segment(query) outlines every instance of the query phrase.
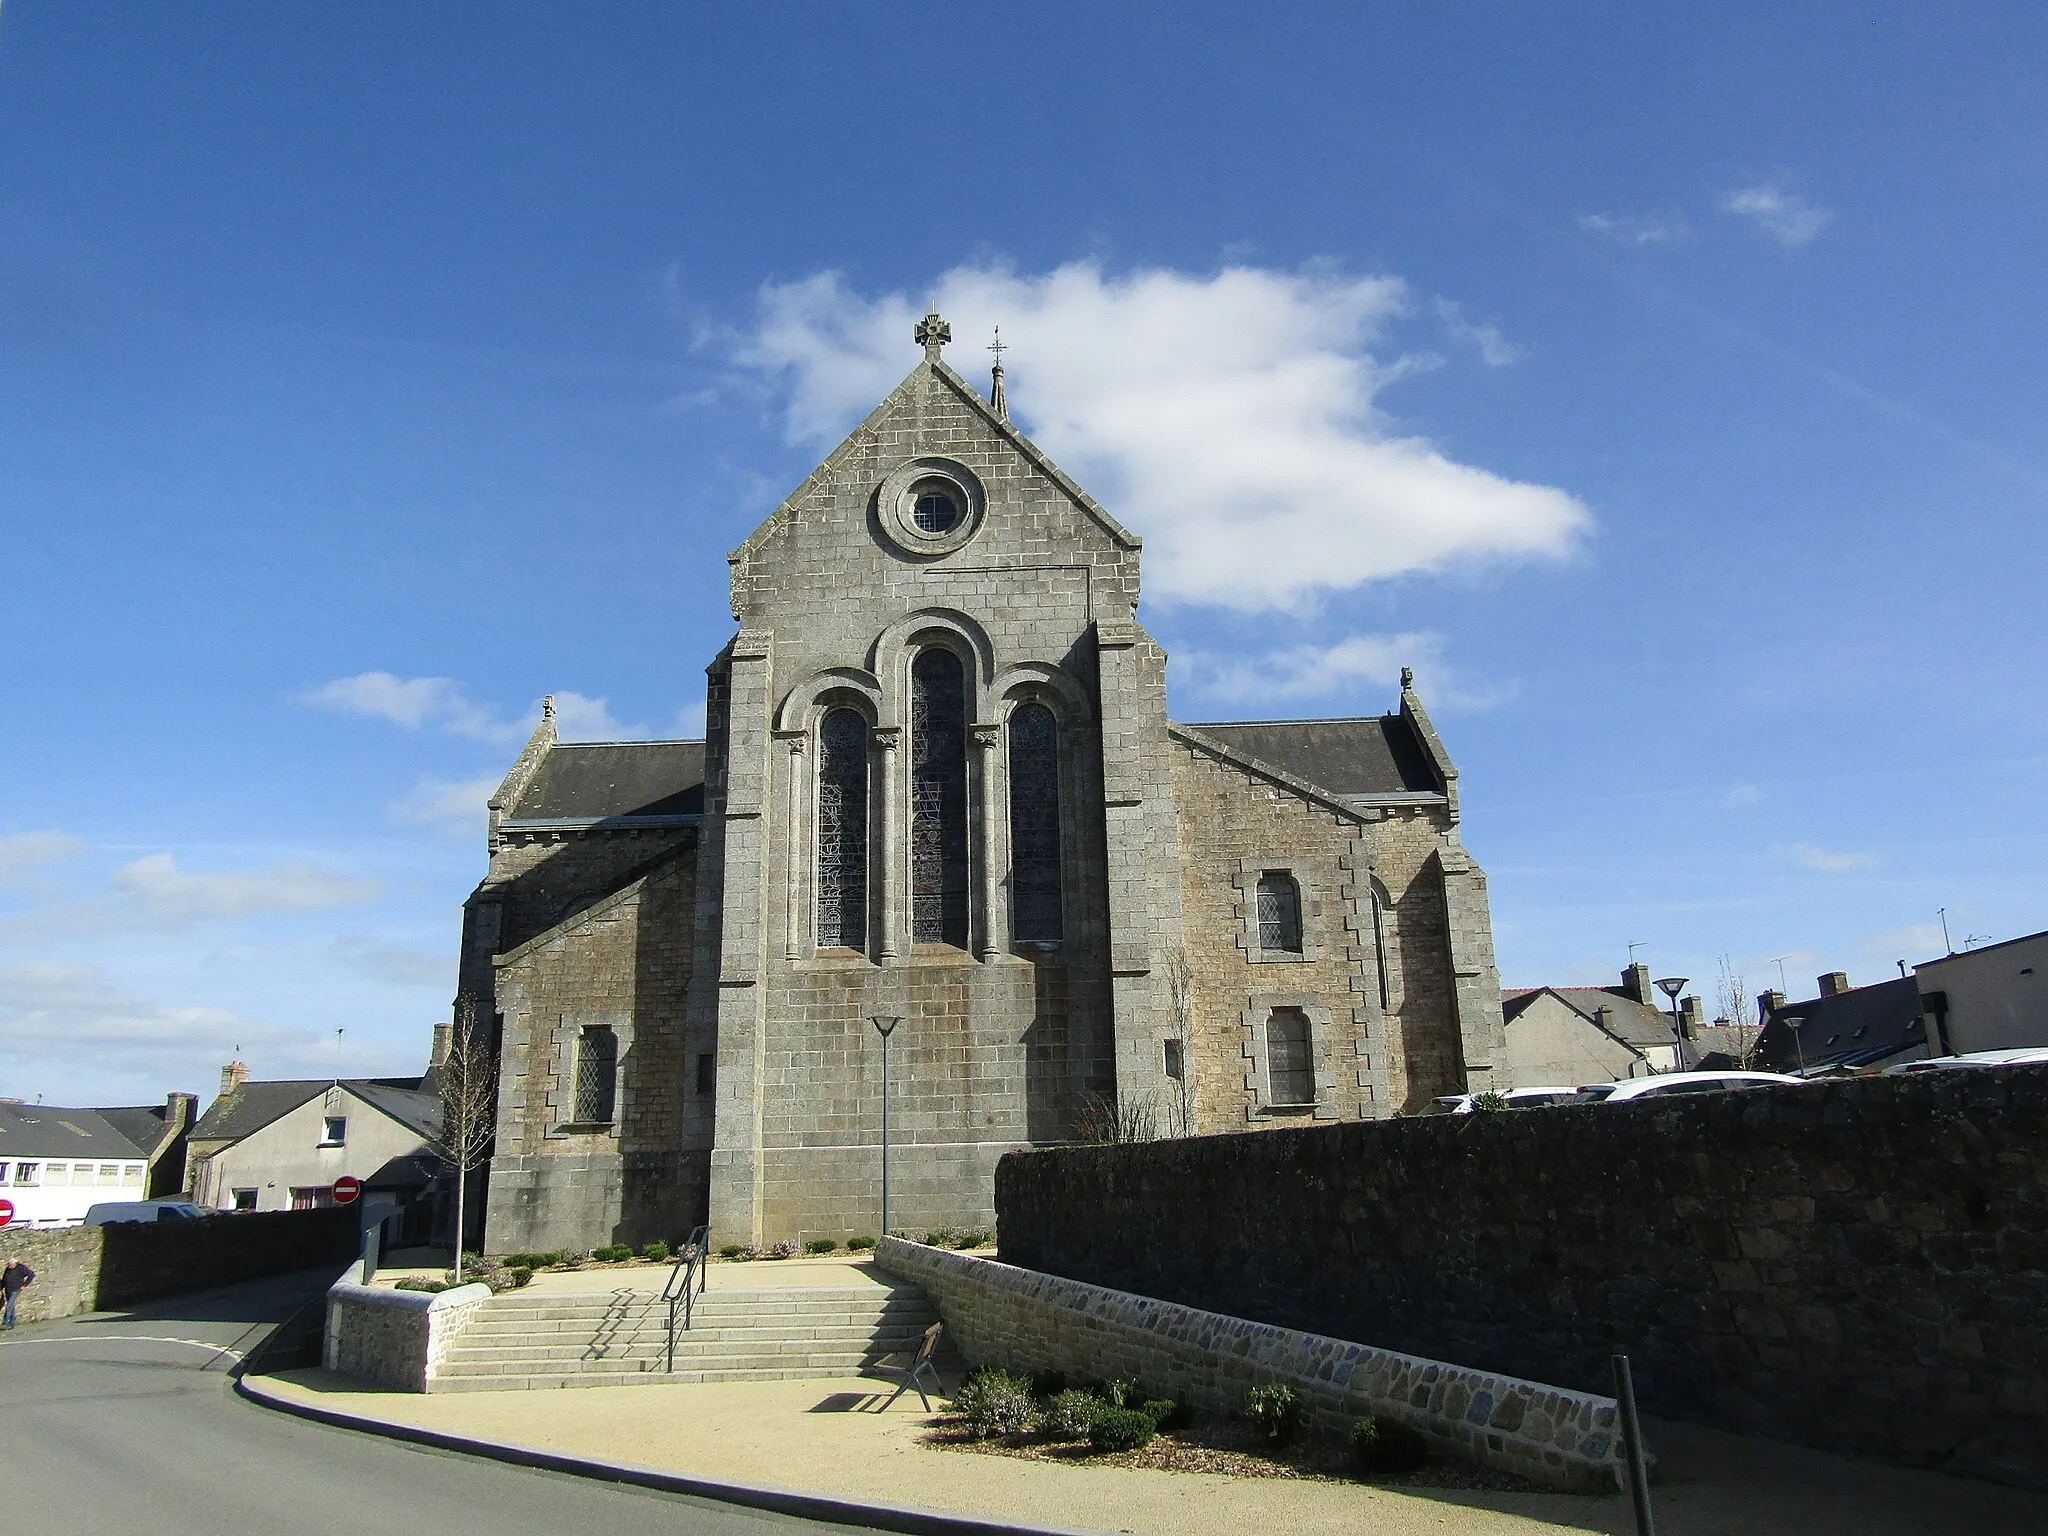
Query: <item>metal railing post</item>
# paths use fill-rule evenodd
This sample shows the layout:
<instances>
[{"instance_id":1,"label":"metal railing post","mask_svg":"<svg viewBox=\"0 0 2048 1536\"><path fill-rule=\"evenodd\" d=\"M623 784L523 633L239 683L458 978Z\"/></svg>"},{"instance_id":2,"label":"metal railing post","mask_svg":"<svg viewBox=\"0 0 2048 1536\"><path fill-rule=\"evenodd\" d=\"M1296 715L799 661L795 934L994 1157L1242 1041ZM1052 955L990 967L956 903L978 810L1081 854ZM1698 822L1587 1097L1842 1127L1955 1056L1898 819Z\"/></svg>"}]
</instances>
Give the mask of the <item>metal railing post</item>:
<instances>
[{"instance_id":1,"label":"metal railing post","mask_svg":"<svg viewBox=\"0 0 2048 1536\"><path fill-rule=\"evenodd\" d=\"M1648 1483L1647 1463L1628 1357L1618 1354L1611 1357L1623 1428L1630 1487L1638 1536L1656 1536Z\"/></svg>"}]
</instances>

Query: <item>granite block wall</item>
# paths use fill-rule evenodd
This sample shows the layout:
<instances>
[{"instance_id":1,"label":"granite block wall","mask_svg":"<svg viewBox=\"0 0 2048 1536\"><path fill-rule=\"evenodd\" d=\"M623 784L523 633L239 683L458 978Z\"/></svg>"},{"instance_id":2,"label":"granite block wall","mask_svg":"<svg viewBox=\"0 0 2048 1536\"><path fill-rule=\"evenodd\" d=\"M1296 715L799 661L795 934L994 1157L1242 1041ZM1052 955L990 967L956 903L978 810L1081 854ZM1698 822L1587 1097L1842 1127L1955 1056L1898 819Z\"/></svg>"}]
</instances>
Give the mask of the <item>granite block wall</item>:
<instances>
[{"instance_id":1,"label":"granite block wall","mask_svg":"<svg viewBox=\"0 0 2048 1536\"><path fill-rule=\"evenodd\" d=\"M1629 1353L1645 1408L1738 1431L2048 1488L2048 1068L1865 1079L1630 1103L1359 1123L1137 1146L1037 1150L1005 1157L997 1172L998 1239L1005 1262L1181 1304L1582 1390L1605 1390L1610 1353Z\"/></svg>"}]
</instances>

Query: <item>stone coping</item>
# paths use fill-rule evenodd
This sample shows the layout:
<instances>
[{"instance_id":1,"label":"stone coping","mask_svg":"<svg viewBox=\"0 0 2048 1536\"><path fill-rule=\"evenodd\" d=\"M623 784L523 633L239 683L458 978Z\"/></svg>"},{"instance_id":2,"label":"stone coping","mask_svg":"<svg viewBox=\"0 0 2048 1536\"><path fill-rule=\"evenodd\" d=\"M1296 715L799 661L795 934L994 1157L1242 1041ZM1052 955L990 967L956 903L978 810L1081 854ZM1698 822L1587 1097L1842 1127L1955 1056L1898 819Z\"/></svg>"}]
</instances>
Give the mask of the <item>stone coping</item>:
<instances>
[{"instance_id":1,"label":"stone coping","mask_svg":"<svg viewBox=\"0 0 2048 1536\"><path fill-rule=\"evenodd\" d=\"M1444 1456L1498 1467L1544 1485L1597 1492L1627 1485L1615 1399L1205 1311L899 1239L884 1238L877 1253L877 1267L921 1285L936 1302L957 1345L971 1361L1014 1368L1063 1370L1080 1377L1139 1376L1152 1388L1209 1411L1239 1412L1251 1387L1272 1383L1289 1385L1302 1397L1311 1428L1342 1435L1359 1416L1383 1415L1413 1426Z\"/></svg>"},{"instance_id":2,"label":"stone coping","mask_svg":"<svg viewBox=\"0 0 2048 1536\"><path fill-rule=\"evenodd\" d=\"M403 1290L375 1283L364 1284L362 1279L363 1264L358 1259L330 1286L327 1295L330 1302L417 1311L439 1311L487 1299L493 1294L487 1284L475 1282L438 1292Z\"/></svg>"}]
</instances>

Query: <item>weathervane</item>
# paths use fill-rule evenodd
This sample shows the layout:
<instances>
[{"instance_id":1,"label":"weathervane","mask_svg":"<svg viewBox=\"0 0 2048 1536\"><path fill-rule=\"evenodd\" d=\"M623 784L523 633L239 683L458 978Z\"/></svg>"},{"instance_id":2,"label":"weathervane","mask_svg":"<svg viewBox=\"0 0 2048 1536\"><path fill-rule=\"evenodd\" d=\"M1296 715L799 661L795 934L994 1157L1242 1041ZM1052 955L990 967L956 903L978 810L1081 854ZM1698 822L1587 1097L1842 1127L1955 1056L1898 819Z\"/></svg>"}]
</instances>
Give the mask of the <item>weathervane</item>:
<instances>
[{"instance_id":1,"label":"weathervane","mask_svg":"<svg viewBox=\"0 0 2048 1536\"><path fill-rule=\"evenodd\" d=\"M1000 326L994 329L994 338L988 348L993 356L992 375L991 404L998 418L1004 421L1008 421L1006 386L1002 355L1008 348L1000 339Z\"/></svg>"}]
</instances>

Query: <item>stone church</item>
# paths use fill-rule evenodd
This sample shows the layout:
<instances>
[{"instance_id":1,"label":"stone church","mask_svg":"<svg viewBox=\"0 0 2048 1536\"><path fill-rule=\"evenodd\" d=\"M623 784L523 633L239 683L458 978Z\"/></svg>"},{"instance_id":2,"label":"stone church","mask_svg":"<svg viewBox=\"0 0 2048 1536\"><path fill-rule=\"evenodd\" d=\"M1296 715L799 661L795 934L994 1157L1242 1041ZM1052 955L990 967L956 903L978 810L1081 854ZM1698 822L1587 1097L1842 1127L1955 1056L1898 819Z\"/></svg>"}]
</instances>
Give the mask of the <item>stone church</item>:
<instances>
[{"instance_id":1,"label":"stone church","mask_svg":"<svg viewBox=\"0 0 2048 1536\"><path fill-rule=\"evenodd\" d=\"M873 1234L880 1226L883 1025L887 1025L893 1226L991 1225L995 1162L1018 1147L1119 1135L1207 1135L1394 1114L1468 1087L1507 1086L1485 876L1461 845L1457 773L1406 674L1394 713L1359 719L1181 725L1167 718L1164 652L1138 622L1140 543L1009 421L1000 365L987 400L941 358L950 330L934 313L915 332L925 354L905 379L730 558L734 637L709 665L706 741L560 744L550 709L490 803L489 872L466 904L459 1005L496 1024L502 1066L485 1244L495 1252L671 1239L707 1218L719 1244Z\"/></svg>"}]
</instances>

